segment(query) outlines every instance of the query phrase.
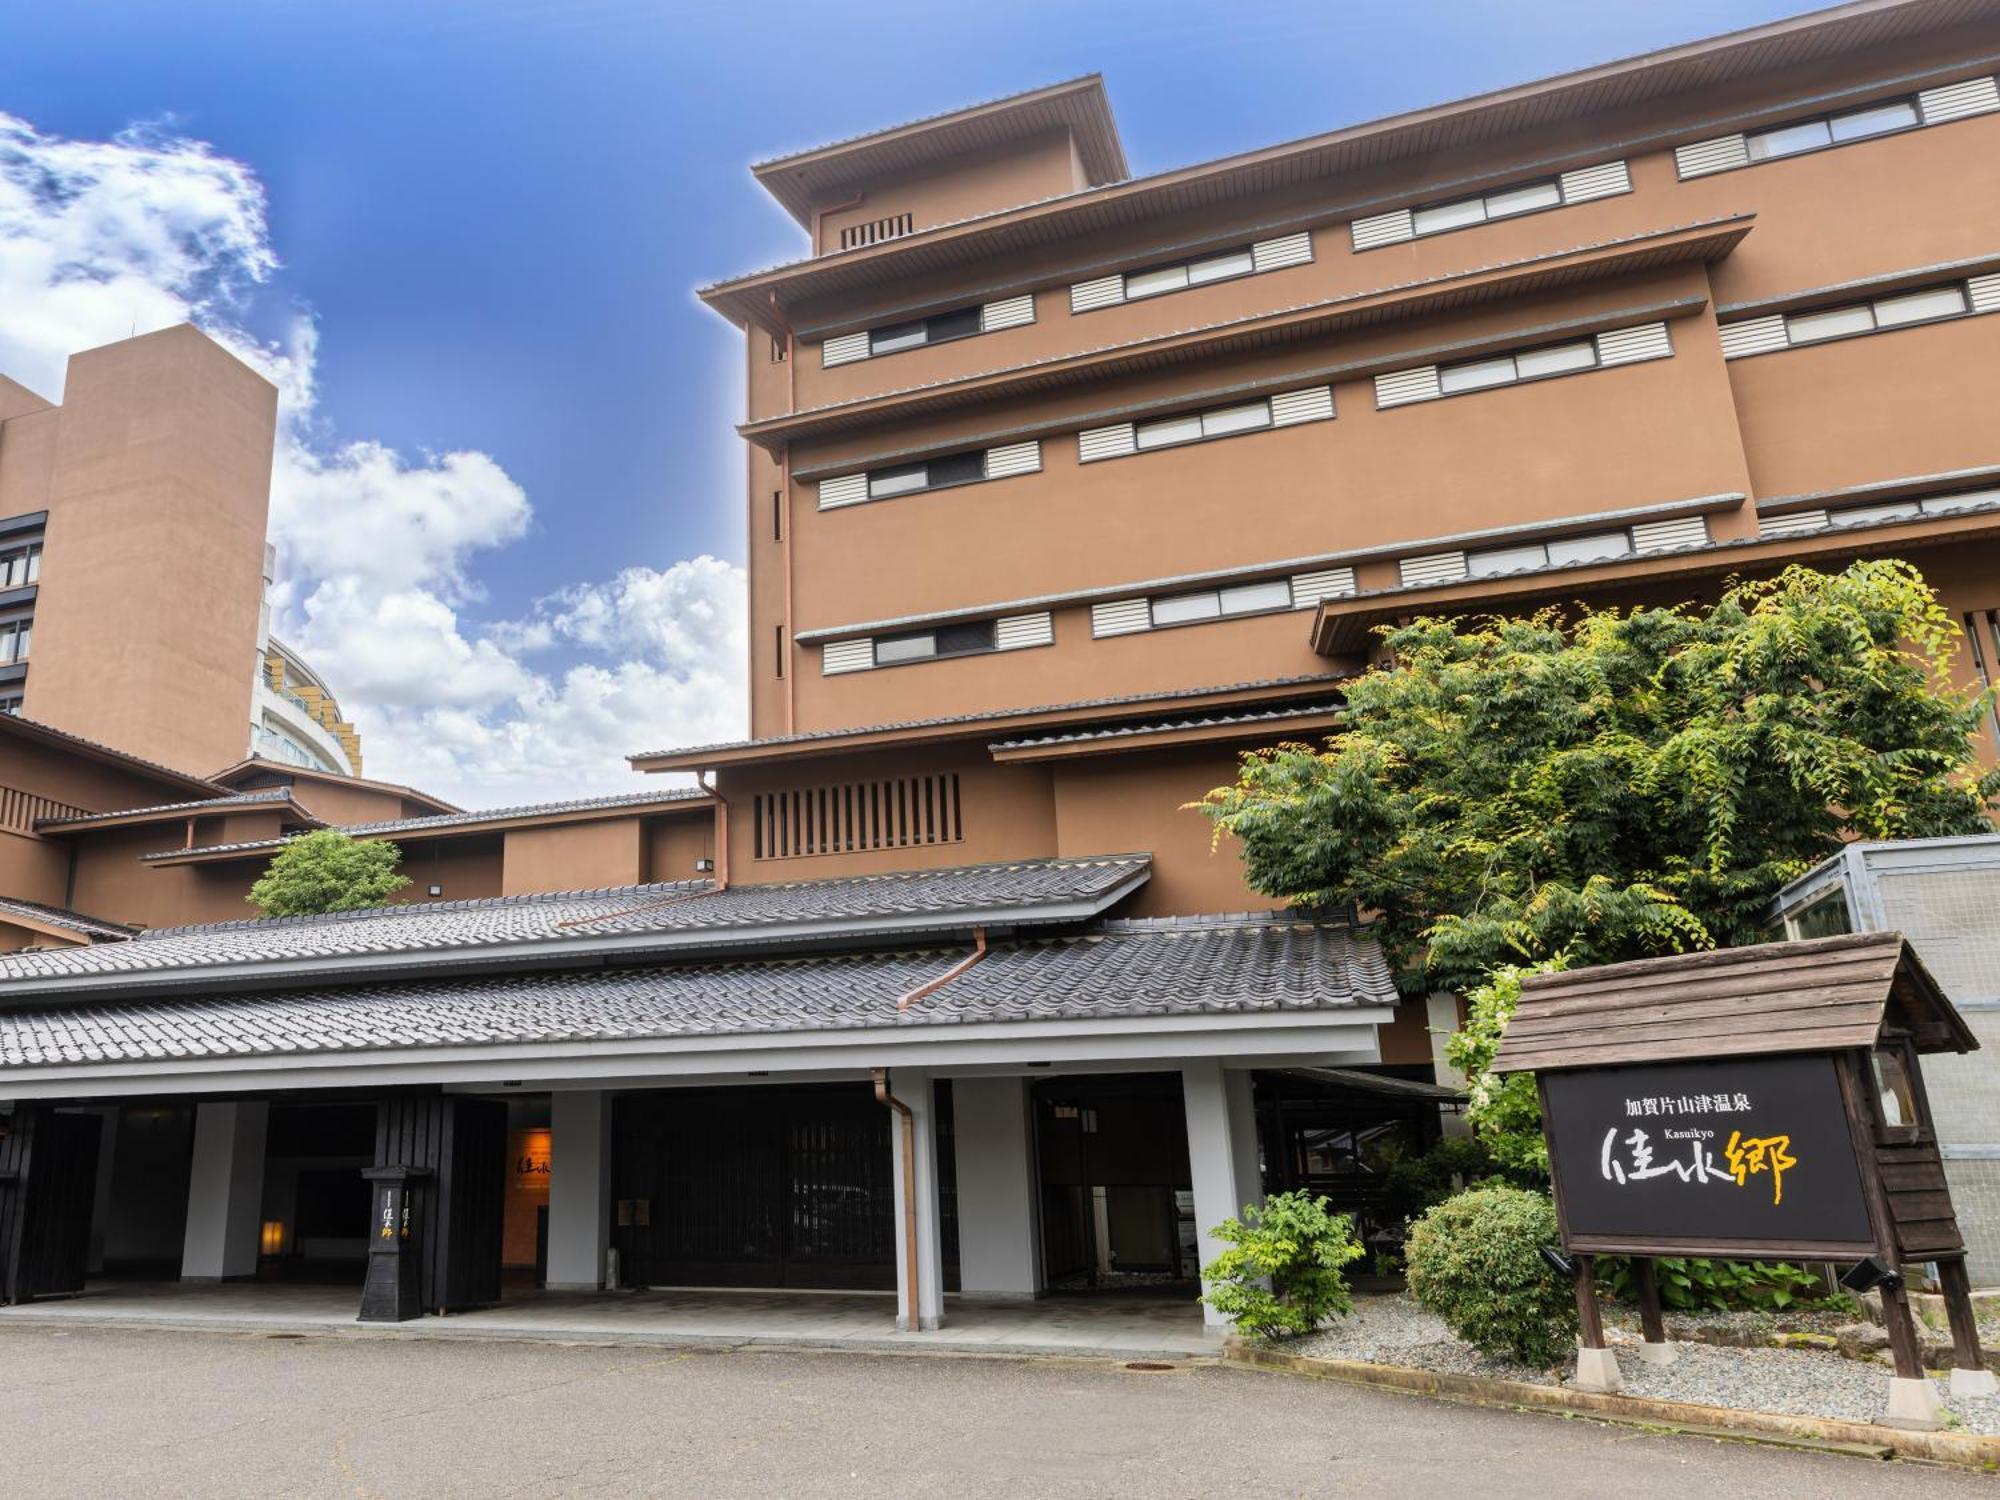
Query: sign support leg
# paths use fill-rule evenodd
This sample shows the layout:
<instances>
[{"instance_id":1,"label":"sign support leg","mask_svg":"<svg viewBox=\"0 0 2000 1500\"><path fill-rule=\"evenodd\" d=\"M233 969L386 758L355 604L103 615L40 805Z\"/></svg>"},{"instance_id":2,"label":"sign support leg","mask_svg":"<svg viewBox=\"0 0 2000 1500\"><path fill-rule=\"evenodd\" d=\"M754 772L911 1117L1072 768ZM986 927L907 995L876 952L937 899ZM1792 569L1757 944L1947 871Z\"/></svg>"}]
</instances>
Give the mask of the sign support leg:
<instances>
[{"instance_id":1,"label":"sign support leg","mask_svg":"<svg viewBox=\"0 0 2000 1500\"><path fill-rule=\"evenodd\" d=\"M1581 1390L1614 1394L1622 1388L1622 1380L1613 1352L1606 1346L1595 1284L1595 1263L1593 1255L1576 1255L1575 1289L1580 1323L1580 1344L1575 1385Z\"/></svg>"},{"instance_id":2,"label":"sign support leg","mask_svg":"<svg viewBox=\"0 0 2000 1500\"><path fill-rule=\"evenodd\" d=\"M1935 1430L1943 1425L1943 1403L1924 1369L1913 1320L1904 1286L1899 1279L1893 1285L1886 1283L1880 1288L1885 1326L1889 1336L1895 1372L1889 1383L1889 1396L1884 1418L1886 1425L1921 1430Z\"/></svg>"},{"instance_id":3,"label":"sign support leg","mask_svg":"<svg viewBox=\"0 0 2000 1500\"><path fill-rule=\"evenodd\" d=\"M1954 1345L1954 1359L1948 1388L1953 1397L1990 1396L2000 1392L2000 1383L1986 1366L1980 1344L1965 1262L1962 1257L1938 1262L1938 1274Z\"/></svg>"},{"instance_id":4,"label":"sign support leg","mask_svg":"<svg viewBox=\"0 0 2000 1500\"><path fill-rule=\"evenodd\" d=\"M1655 1259L1651 1257L1633 1257L1633 1263L1643 1335L1640 1356L1643 1362L1658 1365L1672 1365L1676 1357L1674 1346L1667 1338L1657 1280Z\"/></svg>"}]
</instances>

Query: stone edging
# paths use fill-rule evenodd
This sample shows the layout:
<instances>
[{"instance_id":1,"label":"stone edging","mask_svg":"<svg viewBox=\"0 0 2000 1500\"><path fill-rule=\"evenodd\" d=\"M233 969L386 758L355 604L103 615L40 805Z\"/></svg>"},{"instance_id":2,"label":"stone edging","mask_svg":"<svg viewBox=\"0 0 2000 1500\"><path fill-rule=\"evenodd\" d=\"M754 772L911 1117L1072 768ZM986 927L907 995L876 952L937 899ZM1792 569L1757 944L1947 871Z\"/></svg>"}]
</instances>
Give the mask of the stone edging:
<instances>
[{"instance_id":1,"label":"stone edging","mask_svg":"<svg viewBox=\"0 0 2000 1500\"><path fill-rule=\"evenodd\" d=\"M1611 1395L1488 1377L1446 1373L1357 1361L1319 1358L1248 1345L1232 1338L1223 1356L1226 1362L1476 1404L1507 1405L1638 1425L1696 1429L1708 1434L1812 1444L1885 1457L1884 1449L1899 1456L1992 1471L2000 1468L2000 1439L1947 1431L1910 1431L1860 1422L1742 1410L1621 1394Z\"/></svg>"}]
</instances>

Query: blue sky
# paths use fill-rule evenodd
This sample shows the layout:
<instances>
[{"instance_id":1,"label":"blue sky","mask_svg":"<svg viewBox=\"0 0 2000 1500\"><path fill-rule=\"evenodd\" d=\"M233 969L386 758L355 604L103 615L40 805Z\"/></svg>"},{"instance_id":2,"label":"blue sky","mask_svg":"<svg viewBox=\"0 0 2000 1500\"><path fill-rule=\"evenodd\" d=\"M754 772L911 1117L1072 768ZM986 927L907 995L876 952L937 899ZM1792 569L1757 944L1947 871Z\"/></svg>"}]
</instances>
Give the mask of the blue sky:
<instances>
[{"instance_id":1,"label":"blue sky","mask_svg":"<svg viewBox=\"0 0 2000 1500\"><path fill-rule=\"evenodd\" d=\"M1452 0L1397 5L1047 1L989 4L646 4L599 0L89 3L13 7L0 53L0 109L49 138L100 143L143 121L157 138L192 137L246 167L263 188L276 272L240 297L231 321L274 343L304 309L318 336L306 439L323 447L369 439L422 466L425 454L486 453L525 491L533 519L463 550L454 584L423 583L448 602L457 636L477 650L488 627L560 690L570 667L619 643L558 622L537 599L705 554L735 562L742 550L738 366L733 333L691 298L695 285L802 253L804 237L746 175L751 160L1092 70L1104 73L1134 171L1145 173L1789 14L1800 7L1767 0L1692 0L1677 6ZM355 675L384 705L372 727L389 763L448 778L453 761L388 747L387 736L427 732L411 687L380 687L364 663ZM560 757L518 784L555 790L566 772ZM508 777L467 771L463 794L511 787ZM646 749L673 725L648 724L618 749ZM586 782L614 775L601 759L575 771ZM341 661L321 662L341 688Z\"/></svg>"}]
</instances>

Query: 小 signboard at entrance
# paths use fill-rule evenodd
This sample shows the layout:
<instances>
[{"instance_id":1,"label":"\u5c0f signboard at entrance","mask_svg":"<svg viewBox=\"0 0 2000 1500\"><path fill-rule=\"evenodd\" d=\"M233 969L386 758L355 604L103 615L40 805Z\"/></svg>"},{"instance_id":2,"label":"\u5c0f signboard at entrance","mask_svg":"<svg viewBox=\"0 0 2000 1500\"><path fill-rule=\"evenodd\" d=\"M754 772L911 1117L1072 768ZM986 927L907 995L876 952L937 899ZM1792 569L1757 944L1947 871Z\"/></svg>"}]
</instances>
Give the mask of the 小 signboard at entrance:
<instances>
[{"instance_id":1,"label":"\u5c0f signboard at entrance","mask_svg":"<svg viewBox=\"0 0 2000 1500\"><path fill-rule=\"evenodd\" d=\"M1841 1247L1865 1252L1874 1236L1835 1063L1826 1056L1781 1056L1556 1071L1545 1076L1552 1161L1571 1243L1597 1250L1637 1249L1687 1240L1719 1249L1733 1241L1758 1246L1763 1253L1813 1254Z\"/></svg>"}]
</instances>

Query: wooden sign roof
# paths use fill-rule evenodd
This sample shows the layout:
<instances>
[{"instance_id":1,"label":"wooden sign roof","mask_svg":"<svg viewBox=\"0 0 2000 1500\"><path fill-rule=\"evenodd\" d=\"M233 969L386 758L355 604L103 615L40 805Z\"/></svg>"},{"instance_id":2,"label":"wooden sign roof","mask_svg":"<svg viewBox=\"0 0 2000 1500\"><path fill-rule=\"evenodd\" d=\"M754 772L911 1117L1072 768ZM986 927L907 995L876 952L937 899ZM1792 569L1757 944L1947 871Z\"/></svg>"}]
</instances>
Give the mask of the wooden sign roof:
<instances>
[{"instance_id":1,"label":"wooden sign roof","mask_svg":"<svg viewBox=\"0 0 2000 1500\"><path fill-rule=\"evenodd\" d=\"M1527 981L1493 1067L1500 1073L1872 1047L1886 1025L1909 1032L1920 1052L1973 1051L1979 1042L1899 932L1839 936L1679 955L1537 976Z\"/></svg>"}]
</instances>

